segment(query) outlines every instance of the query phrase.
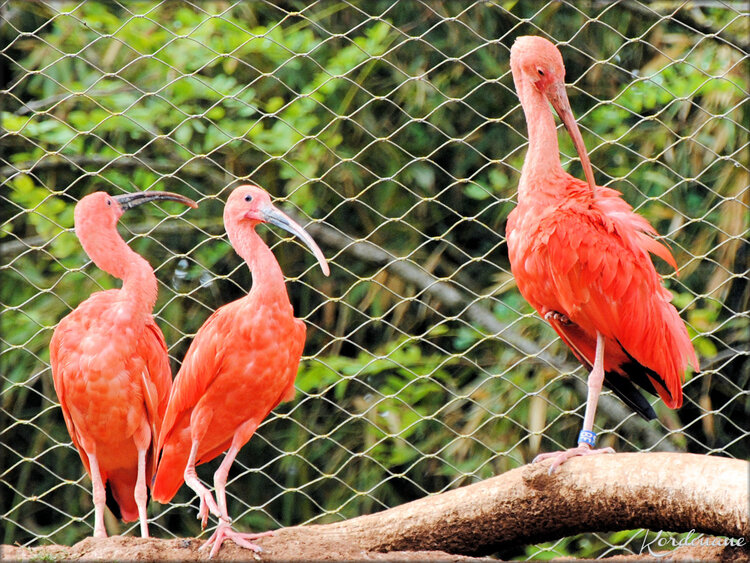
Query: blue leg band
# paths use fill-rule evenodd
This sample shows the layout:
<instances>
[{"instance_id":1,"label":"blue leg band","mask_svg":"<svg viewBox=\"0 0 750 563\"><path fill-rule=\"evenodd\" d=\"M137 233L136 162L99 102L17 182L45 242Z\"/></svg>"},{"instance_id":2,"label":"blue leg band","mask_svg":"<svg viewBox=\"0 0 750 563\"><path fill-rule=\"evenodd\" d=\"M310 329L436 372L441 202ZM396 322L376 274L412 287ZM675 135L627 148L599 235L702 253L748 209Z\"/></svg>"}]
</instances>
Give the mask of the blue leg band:
<instances>
[{"instance_id":1,"label":"blue leg band","mask_svg":"<svg viewBox=\"0 0 750 563\"><path fill-rule=\"evenodd\" d=\"M578 440L578 444L587 444L594 448L596 441L596 435L594 432L586 430L581 430L579 434Z\"/></svg>"}]
</instances>

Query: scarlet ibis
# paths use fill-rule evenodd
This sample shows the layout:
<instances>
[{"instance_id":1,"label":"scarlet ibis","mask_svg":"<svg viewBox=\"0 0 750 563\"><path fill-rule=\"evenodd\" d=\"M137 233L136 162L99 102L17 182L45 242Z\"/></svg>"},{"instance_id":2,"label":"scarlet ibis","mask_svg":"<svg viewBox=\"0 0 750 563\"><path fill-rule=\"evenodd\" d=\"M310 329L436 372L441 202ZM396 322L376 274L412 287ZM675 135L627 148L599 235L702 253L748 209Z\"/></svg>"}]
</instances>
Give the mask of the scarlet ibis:
<instances>
[{"instance_id":1,"label":"scarlet ibis","mask_svg":"<svg viewBox=\"0 0 750 563\"><path fill-rule=\"evenodd\" d=\"M195 202L178 194L152 191L115 196L102 192L93 193L81 199L74 210L75 232L87 254L99 268L122 280L122 288L94 293L58 323L50 343L50 356L54 385L69 433L92 480L95 511L94 537L107 537L104 522L105 503L125 521L140 520L141 536L148 537L147 516L148 484L157 465L156 443L171 384L171 374L165 340L152 315L157 296L157 279L149 263L128 247L117 231L116 225L125 210L153 200L172 200L197 208Z\"/></svg>"},{"instance_id":2,"label":"scarlet ibis","mask_svg":"<svg viewBox=\"0 0 750 563\"><path fill-rule=\"evenodd\" d=\"M635 386L660 397L671 409L682 405L682 384L688 363L698 370L698 360L684 324L671 302L671 293L662 285L649 253L659 256L677 270L677 265L669 250L653 238L657 233L647 220L635 213L616 190L595 185L591 164L565 92L563 59L557 47L542 37L528 36L518 38L512 45L510 63L515 86L527 121L529 145L518 188L518 204L508 217L507 238L511 269L523 296L551 326L590 372L584 420L577 447L561 452L540 454L534 461L554 458L550 472L571 457L614 451L610 448L596 449L593 425L598 399L603 383L646 420L656 418L655 411ZM560 162L556 126L548 102L553 106L573 140L587 180L583 182L563 171Z\"/></svg>"},{"instance_id":3,"label":"scarlet ibis","mask_svg":"<svg viewBox=\"0 0 750 563\"><path fill-rule=\"evenodd\" d=\"M317 258L325 275L329 274L328 265L320 249L302 227L272 204L269 194L258 186L245 185L237 187L230 195L224 209L224 224L232 246L249 266L253 282L250 292L244 297L218 308L199 329L186 354L171 391L158 446L162 453L152 491L154 500L165 503L172 499L184 481L200 498L199 516L205 528L209 512L220 519L217 528L202 548L211 547L211 558L217 553L224 539L230 538L239 545L255 551L261 548L251 541L271 533L253 534L241 533L232 529L226 502L226 483L229 470L240 448L247 443L263 419L282 401L291 400L294 395L294 384L305 340L306 325L294 316L281 269L272 252L254 229L260 223L271 223L301 238ZM210 461L227 449L226 455L214 475L216 502L196 474L195 465Z\"/></svg>"}]
</instances>

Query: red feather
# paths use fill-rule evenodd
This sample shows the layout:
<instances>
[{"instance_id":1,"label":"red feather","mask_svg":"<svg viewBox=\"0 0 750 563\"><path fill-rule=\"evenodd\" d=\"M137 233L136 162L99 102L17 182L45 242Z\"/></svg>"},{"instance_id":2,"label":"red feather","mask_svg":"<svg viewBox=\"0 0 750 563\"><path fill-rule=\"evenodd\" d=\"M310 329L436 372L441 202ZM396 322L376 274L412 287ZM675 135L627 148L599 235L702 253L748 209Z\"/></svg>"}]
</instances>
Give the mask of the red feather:
<instances>
[{"instance_id":1,"label":"red feather","mask_svg":"<svg viewBox=\"0 0 750 563\"><path fill-rule=\"evenodd\" d=\"M652 227L631 209L615 190L599 187L595 199L589 192L585 183L570 177L557 206L550 206L545 199L536 200L532 198L512 211L508 223L509 254L513 272L521 292L541 315L554 311L564 314L575 327L553 324L557 332L586 365L593 365L597 331L606 337L605 370L625 374L622 365L633 359L659 376L649 376L654 387L667 405L675 409L682 404L681 383L688 362L697 369L698 362L683 322L669 301L670 293L665 290L649 256L649 252L676 266L668 249L648 235L654 232Z\"/></svg>"}]
</instances>

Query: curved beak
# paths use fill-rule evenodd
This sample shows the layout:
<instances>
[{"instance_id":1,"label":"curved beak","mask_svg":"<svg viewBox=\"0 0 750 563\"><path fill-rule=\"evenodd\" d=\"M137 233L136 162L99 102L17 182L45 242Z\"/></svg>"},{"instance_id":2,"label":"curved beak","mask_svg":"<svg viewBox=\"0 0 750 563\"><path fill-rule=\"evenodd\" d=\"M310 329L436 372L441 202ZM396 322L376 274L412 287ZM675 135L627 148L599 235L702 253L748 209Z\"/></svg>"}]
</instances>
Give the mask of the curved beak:
<instances>
[{"instance_id":1,"label":"curved beak","mask_svg":"<svg viewBox=\"0 0 750 563\"><path fill-rule=\"evenodd\" d=\"M126 194L112 197L118 203L124 211L150 201L163 200L169 200L179 202L189 207L194 208L198 207L197 203L191 199L176 193L161 191L146 191Z\"/></svg>"},{"instance_id":2,"label":"curved beak","mask_svg":"<svg viewBox=\"0 0 750 563\"><path fill-rule=\"evenodd\" d=\"M314 240L299 224L284 213L272 205L269 205L260 210L263 220L281 228L298 237L304 242L317 259L323 272L327 276L331 273L324 255Z\"/></svg>"},{"instance_id":3,"label":"curved beak","mask_svg":"<svg viewBox=\"0 0 750 563\"><path fill-rule=\"evenodd\" d=\"M596 191L596 186L589 156L586 150L582 136L578 127L569 102L563 82L553 82L545 89L545 95L559 116L572 139L577 152L581 161L586 179L591 189L592 193Z\"/></svg>"}]
</instances>

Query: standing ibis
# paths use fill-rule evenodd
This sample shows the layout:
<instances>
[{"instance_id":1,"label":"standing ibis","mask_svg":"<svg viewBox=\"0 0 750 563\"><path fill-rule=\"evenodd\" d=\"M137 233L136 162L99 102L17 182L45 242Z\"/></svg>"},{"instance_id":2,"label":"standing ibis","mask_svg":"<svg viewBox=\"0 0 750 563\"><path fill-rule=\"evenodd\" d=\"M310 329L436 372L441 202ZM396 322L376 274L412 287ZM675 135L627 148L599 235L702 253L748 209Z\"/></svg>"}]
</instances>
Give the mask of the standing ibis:
<instances>
[{"instance_id":1,"label":"standing ibis","mask_svg":"<svg viewBox=\"0 0 750 563\"><path fill-rule=\"evenodd\" d=\"M106 537L104 514L105 503L125 521L140 520L141 536L147 537L147 486L156 467L156 443L171 384L171 375L165 340L152 315L157 296L157 280L153 270L146 260L129 248L117 231L116 225L125 210L149 201L173 200L195 208L195 202L183 196L167 192L152 191L113 196L100 191L81 198L74 211L75 232L87 254L99 268L122 280L122 288L96 292L60 321L50 341L50 358L54 384L68 431L92 480L95 515L94 537Z\"/></svg>"},{"instance_id":2,"label":"standing ibis","mask_svg":"<svg viewBox=\"0 0 750 563\"><path fill-rule=\"evenodd\" d=\"M616 190L595 185L592 167L565 91L565 70L560 52L550 41L537 36L518 37L511 49L510 68L528 127L529 146L518 188L518 204L507 220L507 243L512 272L522 295L551 326L590 372L584 420L577 447L561 452L540 454L535 461L554 458L550 472L571 457L614 451L610 448L595 449L594 416L603 383L646 420L656 418L653 408L636 387L658 396L672 409L682 405L682 383L688 363L697 369L698 363L689 335L655 269L649 252L678 268L669 250L655 239L656 230L624 201ZM586 183L565 172L561 167L555 123L550 104L556 111L573 140L586 177Z\"/></svg>"},{"instance_id":3,"label":"standing ibis","mask_svg":"<svg viewBox=\"0 0 750 563\"><path fill-rule=\"evenodd\" d=\"M198 517L205 528L209 512L219 519L217 529L202 548L211 547L211 558L218 552L224 539L229 538L242 547L257 551L261 548L251 541L270 533L255 534L238 532L232 529L226 501L226 482L230 468L240 448L248 442L259 425L275 406L294 397L294 384L305 340L305 324L296 318L288 296L282 271L272 252L254 229L261 223L271 223L301 238L317 258L324 273L329 275L329 269L321 250L302 227L274 206L268 193L259 187L243 184L230 194L224 210L224 223L231 244L248 265L252 275L252 288L246 296L218 308L199 329L186 354L172 388L159 440L161 456L152 491L155 500L165 503L172 499L184 481L198 495L200 502ZM209 461L226 451L226 455L214 475L216 501L197 477L195 466Z\"/></svg>"}]
</instances>

